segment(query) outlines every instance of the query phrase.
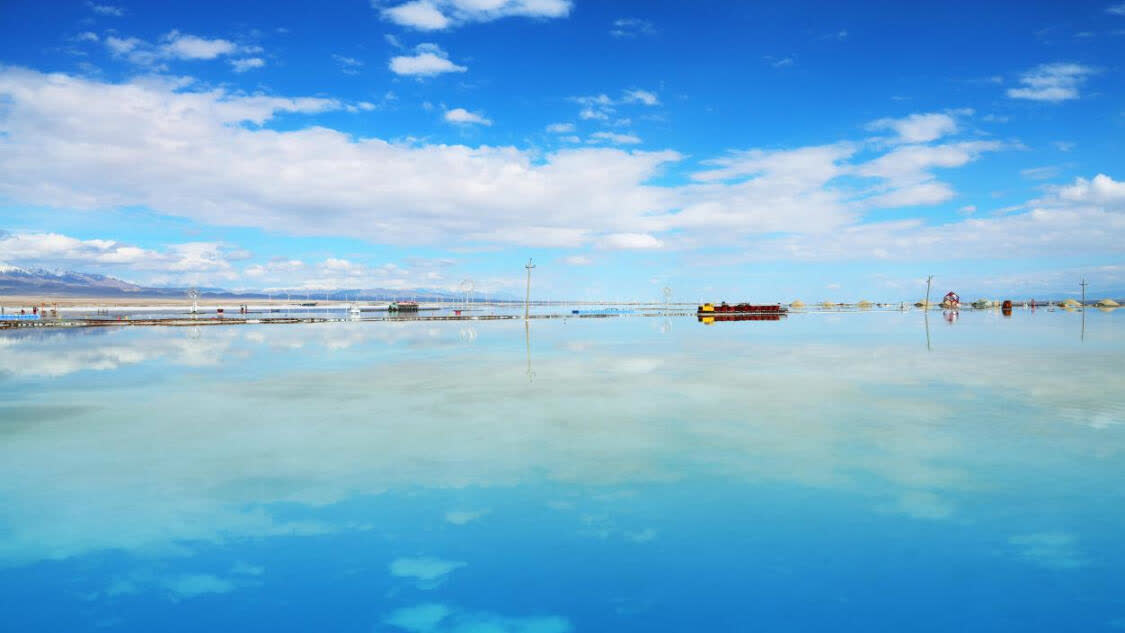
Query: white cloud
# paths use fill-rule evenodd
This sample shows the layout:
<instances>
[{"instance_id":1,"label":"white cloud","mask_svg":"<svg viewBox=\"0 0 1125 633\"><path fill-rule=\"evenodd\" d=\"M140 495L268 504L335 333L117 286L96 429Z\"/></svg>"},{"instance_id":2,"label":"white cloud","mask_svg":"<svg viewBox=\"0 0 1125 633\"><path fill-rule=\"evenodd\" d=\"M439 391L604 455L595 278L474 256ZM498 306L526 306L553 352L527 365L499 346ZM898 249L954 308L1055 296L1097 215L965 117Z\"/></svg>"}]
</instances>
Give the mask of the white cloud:
<instances>
[{"instance_id":1,"label":"white cloud","mask_svg":"<svg viewBox=\"0 0 1125 633\"><path fill-rule=\"evenodd\" d=\"M1089 76L1097 72L1095 68L1073 63L1052 63L1041 65L1022 74L1019 80L1023 87L1009 89L1007 93L1008 97L1040 101L1057 102L1080 98L1079 89Z\"/></svg>"},{"instance_id":2,"label":"white cloud","mask_svg":"<svg viewBox=\"0 0 1125 633\"><path fill-rule=\"evenodd\" d=\"M654 106L659 105L659 98L655 93L648 91L637 89L625 91L623 99L625 103L639 103L648 106Z\"/></svg>"},{"instance_id":3,"label":"white cloud","mask_svg":"<svg viewBox=\"0 0 1125 633\"><path fill-rule=\"evenodd\" d=\"M183 34L175 30L164 36L162 50L166 52L168 56L188 60L210 60L220 56L234 53L238 48L234 43L223 39L209 39L187 34Z\"/></svg>"},{"instance_id":4,"label":"white cloud","mask_svg":"<svg viewBox=\"0 0 1125 633\"><path fill-rule=\"evenodd\" d=\"M643 215L668 208L668 190L645 184L666 163L680 158L673 152L629 152L605 148L562 150L543 156L509 147L398 144L375 138L359 139L320 126L282 132L257 127L282 112L316 112L340 107L339 103L322 99L249 96L214 90L199 93L169 80L140 79L121 85L15 69L0 70L0 93L10 101L0 120L6 135L6 151L0 155L0 192L15 199L86 209L138 204L165 213L223 225L264 226L288 233L361 236L391 243L426 243L441 239L577 246L594 241L600 233L644 229Z\"/></svg>"},{"instance_id":5,"label":"white cloud","mask_svg":"<svg viewBox=\"0 0 1125 633\"><path fill-rule=\"evenodd\" d=\"M344 235L386 244L517 245L565 247L689 247L737 243L762 233L792 234L770 249L786 248L782 256L855 258L855 254L892 258L917 239L947 240L957 230L1009 240L989 223L948 228L924 225L857 224L870 209L949 201L957 192L938 175L1010 146L998 141L951 142L935 145L903 144L888 150L878 144L843 142L784 150L743 150L704 162L688 184L658 186L651 183L680 154L585 146L546 153L509 147L447 145L359 138L324 127L271 130L267 124L282 112L313 113L343 107L333 100L246 95L154 76L118 84L7 67L0 71L0 96L8 104L0 114L6 149L0 156L0 194L20 203L81 209L139 206L212 225L261 227L291 235ZM1113 198L1121 184L1101 175L1051 194L1052 201L1080 195ZM1095 223L1101 232L1090 243L1104 249L1122 234L1109 210L1065 209ZM847 252L817 237L835 233L862 245ZM1069 238L1077 233L1052 221L1042 240L1054 240L1058 228ZM309 283L346 278L324 271ZM600 94L585 101L598 106L614 100ZM1048 228L1042 222L1015 214L1030 226ZM263 280L268 271L251 268ZM949 252L968 252L955 245Z\"/></svg>"},{"instance_id":6,"label":"white cloud","mask_svg":"<svg viewBox=\"0 0 1125 633\"><path fill-rule=\"evenodd\" d=\"M69 267L82 271L96 270L102 272L113 273L120 270L169 273L178 278L187 279L193 274L204 273L229 275L232 268L231 261L238 257L239 251L217 242L193 242L168 245L164 251L147 249L111 240L95 239L83 240L56 233L0 233L0 260L25 264L34 267Z\"/></svg>"},{"instance_id":7,"label":"white cloud","mask_svg":"<svg viewBox=\"0 0 1125 633\"><path fill-rule=\"evenodd\" d=\"M441 30L447 28L451 23L449 19L428 0L417 0L384 9L382 13L389 20L398 24L421 30Z\"/></svg>"},{"instance_id":8,"label":"white cloud","mask_svg":"<svg viewBox=\"0 0 1125 633\"><path fill-rule=\"evenodd\" d=\"M624 38L632 38L642 36L656 35L656 30L652 22L643 19L635 18L621 18L613 21L610 33L613 37Z\"/></svg>"},{"instance_id":9,"label":"white cloud","mask_svg":"<svg viewBox=\"0 0 1125 633\"><path fill-rule=\"evenodd\" d=\"M857 175L879 179L883 182L872 190L873 195L865 199L864 204L875 207L893 207L935 204L949 200L955 195L951 187L937 180L931 169L959 167L977 159L982 153L1004 149L1008 145L997 141L966 141L941 145L904 145L868 162L856 166L852 171Z\"/></svg>"},{"instance_id":10,"label":"white cloud","mask_svg":"<svg viewBox=\"0 0 1125 633\"><path fill-rule=\"evenodd\" d=\"M579 255L572 255L564 258L563 260L567 265L576 266L583 266L590 265L594 262L590 257Z\"/></svg>"},{"instance_id":11,"label":"white cloud","mask_svg":"<svg viewBox=\"0 0 1125 633\"><path fill-rule=\"evenodd\" d=\"M304 269L305 265L303 261L296 259L278 258L263 264L255 264L248 267L244 270L244 274L253 278L258 278L268 276L276 276L280 274L288 276L298 272Z\"/></svg>"},{"instance_id":12,"label":"white cloud","mask_svg":"<svg viewBox=\"0 0 1125 633\"><path fill-rule=\"evenodd\" d=\"M1125 16L1125 3L1121 3L1117 4L1111 5L1106 8L1106 12L1115 15L1121 16Z\"/></svg>"},{"instance_id":13,"label":"white cloud","mask_svg":"<svg viewBox=\"0 0 1125 633\"><path fill-rule=\"evenodd\" d=\"M162 62L175 59L192 61L209 60L241 53L250 54L261 52L261 48L256 46L241 46L224 39L209 39L173 30L161 37L159 44L153 44L135 37L122 38L110 35L103 40L113 56L124 58L134 64L162 68ZM246 58L232 61L233 68L238 72L263 65L264 61L259 58Z\"/></svg>"},{"instance_id":14,"label":"white cloud","mask_svg":"<svg viewBox=\"0 0 1125 633\"><path fill-rule=\"evenodd\" d=\"M590 135L590 142L606 142L614 144L637 144L641 143L641 139L635 135L629 134L622 134L603 131L599 131Z\"/></svg>"},{"instance_id":15,"label":"white cloud","mask_svg":"<svg viewBox=\"0 0 1125 633\"><path fill-rule=\"evenodd\" d=\"M361 68L365 65L364 62L356 58L337 54L333 54L332 57L339 65L342 72L346 74L357 74Z\"/></svg>"},{"instance_id":16,"label":"white cloud","mask_svg":"<svg viewBox=\"0 0 1125 633\"><path fill-rule=\"evenodd\" d=\"M99 36L92 32L87 31L79 34L75 38L76 41L82 41L99 42L100 40Z\"/></svg>"},{"instance_id":17,"label":"white cloud","mask_svg":"<svg viewBox=\"0 0 1125 633\"><path fill-rule=\"evenodd\" d=\"M260 58L246 58L242 59L235 59L230 62L235 72L245 72L252 69L264 67L265 63L264 60Z\"/></svg>"},{"instance_id":18,"label":"white cloud","mask_svg":"<svg viewBox=\"0 0 1125 633\"><path fill-rule=\"evenodd\" d=\"M105 41L106 45L114 55L123 55L135 50L145 43L137 38L119 38L115 36L106 36Z\"/></svg>"},{"instance_id":19,"label":"white cloud","mask_svg":"<svg viewBox=\"0 0 1125 633\"><path fill-rule=\"evenodd\" d=\"M866 128L873 131L884 130L890 130L896 133L895 143L920 143L929 142L948 135L955 134L958 130L957 122L951 114L941 113L928 113L926 114L913 114L903 118L884 118L873 121L867 124Z\"/></svg>"},{"instance_id":20,"label":"white cloud","mask_svg":"<svg viewBox=\"0 0 1125 633\"><path fill-rule=\"evenodd\" d=\"M125 13L124 9L111 5L101 5L90 2L86 2L87 6L95 13L107 16L120 17L124 15Z\"/></svg>"},{"instance_id":21,"label":"white cloud","mask_svg":"<svg viewBox=\"0 0 1125 633\"><path fill-rule=\"evenodd\" d=\"M430 77L449 72L466 72L468 67L457 65L450 61L446 53L438 45L426 43L415 47L415 54L411 56L395 56L390 60L389 67L395 74L424 77Z\"/></svg>"},{"instance_id":22,"label":"white cloud","mask_svg":"<svg viewBox=\"0 0 1125 633\"><path fill-rule=\"evenodd\" d=\"M587 107L580 110L579 117L584 120L608 120L609 116L606 112Z\"/></svg>"},{"instance_id":23,"label":"white cloud","mask_svg":"<svg viewBox=\"0 0 1125 633\"><path fill-rule=\"evenodd\" d=\"M1052 178L1058 175L1060 168L1057 166L1041 166L1043 167L1027 168L1020 171L1020 175L1026 179L1037 180L1044 180Z\"/></svg>"},{"instance_id":24,"label":"white cloud","mask_svg":"<svg viewBox=\"0 0 1125 633\"><path fill-rule=\"evenodd\" d=\"M611 115L616 112L616 107L621 105L640 104L651 106L659 105L659 98L654 92L638 89L624 90L620 99L615 99L603 93L589 96L570 97L570 100L582 106L578 117L584 120L595 120L608 121Z\"/></svg>"},{"instance_id":25,"label":"white cloud","mask_svg":"<svg viewBox=\"0 0 1125 633\"><path fill-rule=\"evenodd\" d=\"M399 25L425 31L436 31L475 22L487 22L506 17L551 18L562 18L568 16L572 6L572 0L415 0L390 6L379 0L372 0L373 6L380 11L384 18Z\"/></svg>"},{"instance_id":26,"label":"white cloud","mask_svg":"<svg viewBox=\"0 0 1125 633\"><path fill-rule=\"evenodd\" d=\"M831 234L794 236L759 242L750 249L751 259L792 259L810 261L832 261L862 259L916 260L935 259L949 260L978 258L983 251L1010 257L1024 257L1046 252L1062 255L1086 252L1119 253L1125 240L1125 184L1099 174L1093 180L1077 179L1073 185L1049 187L1047 196L1030 202L1028 211L990 218L972 218L944 224L929 224L919 219L866 223L838 228Z\"/></svg>"},{"instance_id":27,"label":"white cloud","mask_svg":"<svg viewBox=\"0 0 1125 633\"><path fill-rule=\"evenodd\" d=\"M547 132L560 134L571 133L575 131L575 125L572 123L554 123L549 125L545 128Z\"/></svg>"},{"instance_id":28,"label":"white cloud","mask_svg":"<svg viewBox=\"0 0 1125 633\"><path fill-rule=\"evenodd\" d=\"M465 125L480 125L489 126L493 123L491 120L478 113L468 111L462 108L455 108L444 113L444 120L451 123Z\"/></svg>"},{"instance_id":29,"label":"white cloud","mask_svg":"<svg viewBox=\"0 0 1125 633\"><path fill-rule=\"evenodd\" d=\"M649 234L637 233L618 233L607 235L600 240L598 244L600 248L616 250L641 250L658 249L663 248L664 244L662 241Z\"/></svg>"},{"instance_id":30,"label":"white cloud","mask_svg":"<svg viewBox=\"0 0 1125 633\"><path fill-rule=\"evenodd\" d=\"M958 212L963 215L972 215L977 211L977 207L974 205L966 205L959 208Z\"/></svg>"}]
</instances>

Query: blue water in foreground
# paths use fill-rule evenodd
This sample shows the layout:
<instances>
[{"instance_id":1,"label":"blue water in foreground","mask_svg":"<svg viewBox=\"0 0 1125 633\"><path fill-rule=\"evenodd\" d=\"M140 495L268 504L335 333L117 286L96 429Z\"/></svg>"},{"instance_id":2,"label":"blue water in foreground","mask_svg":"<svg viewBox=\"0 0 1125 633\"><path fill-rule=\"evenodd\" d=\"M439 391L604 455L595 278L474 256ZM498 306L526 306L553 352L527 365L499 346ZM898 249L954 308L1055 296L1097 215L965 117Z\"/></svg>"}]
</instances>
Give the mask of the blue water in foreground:
<instances>
[{"instance_id":1,"label":"blue water in foreground","mask_svg":"<svg viewBox=\"0 0 1125 633\"><path fill-rule=\"evenodd\" d=\"M1012 317L970 311L951 324L931 312L929 350L922 313L795 314L782 321L701 324L690 318L610 318L523 322L345 323L182 328L120 328L0 332L0 631L342 631L404 633L562 633L570 631L1113 631L1125 627L1125 309L1082 314L1018 310Z\"/></svg>"}]
</instances>

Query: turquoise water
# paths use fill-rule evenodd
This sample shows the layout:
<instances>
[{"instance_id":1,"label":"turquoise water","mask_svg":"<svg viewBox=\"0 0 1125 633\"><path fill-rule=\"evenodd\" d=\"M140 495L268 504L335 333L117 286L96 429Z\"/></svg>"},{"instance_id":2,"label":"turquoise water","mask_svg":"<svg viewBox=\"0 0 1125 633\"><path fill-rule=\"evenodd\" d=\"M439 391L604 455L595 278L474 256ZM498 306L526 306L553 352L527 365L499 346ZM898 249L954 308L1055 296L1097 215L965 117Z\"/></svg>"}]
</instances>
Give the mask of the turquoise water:
<instances>
[{"instance_id":1,"label":"turquoise water","mask_svg":"<svg viewBox=\"0 0 1125 633\"><path fill-rule=\"evenodd\" d=\"M698 323L692 318L623 318L532 321L357 323L19 331L0 331L0 628L7 631L359 631L422 633L559 633L570 631L1109 631L1125 627L1125 491L1125 313L1017 312L1008 319L995 312L966 312L954 324L931 312L928 333L921 312L795 314L779 322Z\"/></svg>"}]
</instances>

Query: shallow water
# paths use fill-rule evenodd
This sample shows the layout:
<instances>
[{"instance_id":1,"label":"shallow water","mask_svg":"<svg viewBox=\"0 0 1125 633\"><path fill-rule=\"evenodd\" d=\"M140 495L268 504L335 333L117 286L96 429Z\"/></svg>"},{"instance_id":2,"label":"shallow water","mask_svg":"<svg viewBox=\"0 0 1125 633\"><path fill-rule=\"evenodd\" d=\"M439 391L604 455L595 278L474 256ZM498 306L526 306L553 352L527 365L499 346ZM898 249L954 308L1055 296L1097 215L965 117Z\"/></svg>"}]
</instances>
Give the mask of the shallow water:
<instances>
[{"instance_id":1,"label":"shallow water","mask_svg":"<svg viewBox=\"0 0 1125 633\"><path fill-rule=\"evenodd\" d=\"M1098 631L1125 627L1125 491L1125 311L1077 313L1018 310L1008 319L995 312L967 312L952 324L931 312L928 335L922 313L797 313L779 322L698 323L692 318L626 318L537 321L368 323L17 331L0 332L0 621L5 631L375 631L418 633L555 633L567 631Z\"/></svg>"}]
</instances>

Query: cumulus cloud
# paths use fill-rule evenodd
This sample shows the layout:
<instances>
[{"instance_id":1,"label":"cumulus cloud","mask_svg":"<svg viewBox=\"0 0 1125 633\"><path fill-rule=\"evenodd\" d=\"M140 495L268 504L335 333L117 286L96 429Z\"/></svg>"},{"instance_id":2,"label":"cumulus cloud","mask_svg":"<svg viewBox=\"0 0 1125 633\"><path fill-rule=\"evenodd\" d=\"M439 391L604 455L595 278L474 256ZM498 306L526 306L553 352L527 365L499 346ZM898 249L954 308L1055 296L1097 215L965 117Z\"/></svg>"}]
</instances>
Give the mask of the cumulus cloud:
<instances>
[{"instance_id":1,"label":"cumulus cloud","mask_svg":"<svg viewBox=\"0 0 1125 633\"><path fill-rule=\"evenodd\" d=\"M114 56L122 58L134 64L159 68L168 60L185 60L189 61L212 60L220 57L238 54L251 54L260 52L262 48L255 46L241 46L231 41L223 39L210 39L173 30L166 34L155 44L135 37L119 37L111 35L104 37L104 44ZM259 58L245 58L231 61L236 72L240 72L264 65L264 61Z\"/></svg>"},{"instance_id":2,"label":"cumulus cloud","mask_svg":"<svg viewBox=\"0 0 1125 633\"><path fill-rule=\"evenodd\" d=\"M927 113L925 114L912 114L903 118L883 118L871 122L866 126L868 130L878 131L883 130L893 131L896 135L892 142L901 143L921 143L928 142L958 132L958 125L956 119L948 113Z\"/></svg>"},{"instance_id":3,"label":"cumulus cloud","mask_svg":"<svg viewBox=\"0 0 1125 633\"><path fill-rule=\"evenodd\" d=\"M1119 3L1117 4L1111 5L1106 8L1106 12L1113 15L1125 16L1125 3Z\"/></svg>"},{"instance_id":4,"label":"cumulus cloud","mask_svg":"<svg viewBox=\"0 0 1125 633\"><path fill-rule=\"evenodd\" d=\"M625 91L623 98L624 103L639 103L648 106L654 106L659 105L659 98L655 93L643 90L636 89Z\"/></svg>"},{"instance_id":5,"label":"cumulus cloud","mask_svg":"<svg viewBox=\"0 0 1125 633\"><path fill-rule=\"evenodd\" d=\"M489 126L493 123L491 120L478 113L468 111L462 108L456 108L451 110L446 111L444 115L444 120L451 123L465 125L478 125Z\"/></svg>"},{"instance_id":6,"label":"cumulus cloud","mask_svg":"<svg viewBox=\"0 0 1125 633\"><path fill-rule=\"evenodd\" d=\"M955 259L979 257L982 252L1009 257L1031 256L1047 251L1060 255L1088 252L1120 253L1125 239L1125 184L1100 173L1090 181L1079 177L1074 184L1048 188L1048 196L1029 202L1028 211L990 218L974 218L940 224L930 224L918 219L866 223L839 228L830 235L793 236L760 242L751 249L752 259L784 258L811 261L826 261L856 259Z\"/></svg>"},{"instance_id":7,"label":"cumulus cloud","mask_svg":"<svg viewBox=\"0 0 1125 633\"><path fill-rule=\"evenodd\" d=\"M554 123L546 126L546 131L551 133L562 134L571 133L575 131L575 125L572 123Z\"/></svg>"},{"instance_id":8,"label":"cumulus cloud","mask_svg":"<svg viewBox=\"0 0 1125 633\"><path fill-rule=\"evenodd\" d=\"M162 48L169 56L189 60L209 60L224 55L229 55L237 50L237 46L232 42L222 39L209 39L187 34L182 34L174 30L165 36Z\"/></svg>"},{"instance_id":9,"label":"cumulus cloud","mask_svg":"<svg viewBox=\"0 0 1125 633\"><path fill-rule=\"evenodd\" d=\"M235 72L245 72L249 70L263 67L265 65L265 61L261 58L245 58L241 59L230 60L231 65Z\"/></svg>"},{"instance_id":10,"label":"cumulus cloud","mask_svg":"<svg viewBox=\"0 0 1125 633\"><path fill-rule=\"evenodd\" d=\"M167 245L164 250L147 249L112 240L100 239L83 240L56 233L2 233L0 237L0 261L16 262L30 266L54 267L63 265L81 270L93 269L105 272L121 270L168 273L179 279L193 273L223 274L232 271L231 261L242 257L242 252L217 242L194 242Z\"/></svg>"},{"instance_id":11,"label":"cumulus cloud","mask_svg":"<svg viewBox=\"0 0 1125 633\"><path fill-rule=\"evenodd\" d=\"M0 194L20 203L83 209L138 206L212 225L261 227L293 235L322 236L347 235L386 244L513 245L562 247L653 248L734 243L765 233L789 234L761 252L851 258L854 251L890 258L920 238L974 244L965 234L1009 238L986 220L944 229L941 225L858 223L870 209L942 203L953 199L957 192L938 175L1012 145L1001 141L949 141L937 144L899 143L892 146L848 141L782 150L742 149L702 163L685 185L653 185L666 166L682 159L678 153L586 146L545 153L512 147L444 145L359 138L320 126L272 129L268 125L282 113L315 113L345 107L333 100L240 94L157 76L117 84L8 67L0 71L0 96L8 105L0 114L5 151L0 154ZM1104 248L1122 236L1114 209L1121 185L1105 174L1053 192L1040 205L1047 216L1015 214L1027 227L1052 228L1036 244L1073 237L1084 228L1058 225L1066 212L1094 222L1101 232L1088 243ZM852 252L816 237L836 233L862 246ZM304 279L309 284L355 278L318 266L320 277ZM928 138L936 132L906 125L904 138ZM605 94L581 99L592 108L617 102ZM270 279L267 264L247 273ZM1067 198L1089 198L1082 208ZM948 253L968 253L954 243Z\"/></svg>"},{"instance_id":12,"label":"cumulus cloud","mask_svg":"<svg viewBox=\"0 0 1125 633\"><path fill-rule=\"evenodd\" d=\"M394 56L389 63L389 68L396 74L409 76L430 77L445 73L468 71L467 67L458 65L450 61L445 51L435 44L425 43L416 47L413 55Z\"/></svg>"},{"instance_id":13,"label":"cumulus cloud","mask_svg":"<svg viewBox=\"0 0 1125 633\"><path fill-rule=\"evenodd\" d=\"M562 150L543 156L509 147L398 144L375 138L359 139L322 127L277 131L259 127L281 112L318 112L341 107L332 100L232 94L218 90L196 91L174 81L141 79L118 85L16 69L0 70L0 93L10 100L0 119L6 147L0 158L0 192L15 199L86 209L138 205L212 224L269 227L294 234L353 235L390 243L425 243L443 240L579 246L607 233L637 228L645 215L668 208L668 191L645 183L665 164L680 158L675 152L628 152L607 148Z\"/></svg>"},{"instance_id":14,"label":"cumulus cloud","mask_svg":"<svg viewBox=\"0 0 1125 633\"><path fill-rule=\"evenodd\" d=\"M372 4L386 20L403 26L424 31L437 31L475 22L487 22L506 17L551 18L562 18L568 16L572 6L572 0L413 0L399 4L388 3L383 0L372 0Z\"/></svg>"},{"instance_id":15,"label":"cumulus cloud","mask_svg":"<svg viewBox=\"0 0 1125 633\"><path fill-rule=\"evenodd\" d=\"M1079 89L1088 77L1098 72L1094 68L1074 63L1051 63L1038 66L1022 74L1019 80L1022 87L1007 89L1007 95L1012 98L1052 102L1058 102L1080 98Z\"/></svg>"}]
</instances>

